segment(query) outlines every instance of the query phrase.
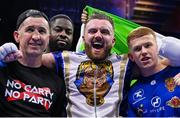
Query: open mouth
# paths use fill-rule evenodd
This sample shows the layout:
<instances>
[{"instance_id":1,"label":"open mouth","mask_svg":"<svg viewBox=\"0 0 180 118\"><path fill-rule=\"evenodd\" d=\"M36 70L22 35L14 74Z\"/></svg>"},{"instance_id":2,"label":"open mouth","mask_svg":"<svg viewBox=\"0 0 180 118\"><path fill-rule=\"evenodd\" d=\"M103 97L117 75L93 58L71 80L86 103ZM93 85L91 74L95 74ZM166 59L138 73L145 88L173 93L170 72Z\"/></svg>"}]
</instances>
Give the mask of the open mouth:
<instances>
[{"instance_id":1,"label":"open mouth","mask_svg":"<svg viewBox=\"0 0 180 118\"><path fill-rule=\"evenodd\" d=\"M102 41L100 42L92 42L92 47L98 49L103 48L104 47L104 43Z\"/></svg>"},{"instance_id":2,"label":"open mouth","mask_svg":"<svg viewBox=\"0 0 180 118\"><path fill-rule=\"evenodd\" d=\"M142 61L146 61L150 59L150 57L144 57L140 60Z\"/></svg>"}]
</instances>

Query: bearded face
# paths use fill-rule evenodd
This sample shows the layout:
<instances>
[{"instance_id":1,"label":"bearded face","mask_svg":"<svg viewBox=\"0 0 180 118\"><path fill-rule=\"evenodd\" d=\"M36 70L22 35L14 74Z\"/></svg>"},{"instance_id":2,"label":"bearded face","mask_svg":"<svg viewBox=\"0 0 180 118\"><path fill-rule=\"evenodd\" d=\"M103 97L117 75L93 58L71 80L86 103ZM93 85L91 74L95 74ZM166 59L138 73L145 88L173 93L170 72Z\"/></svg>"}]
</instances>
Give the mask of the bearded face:
<instances>
[{"instance_id":1,"label":"bearded face","mask_svg":"<svg viewBox=\"0 0 180 118\"><path fill-rule=\"evenodd\" d=\"M86 24L84 39L85 45L85 50L88 57L94 61L98 61L105 60L108 56L110 53L111 49L114 45L114 35L112 26L109 21L105 20L94 19L90 21Z\"/></svg>"},{"instance_id":2,"label":"bearded face","mask_svg":"<svg viewBox=\"0 0 180 118\"><path fill-rule=\"evenodd\" d=\"M86 53L90 59L92 59L94 61L101 61L106 59L110 53L112 46L107 44L109 42L105 42L105 41L102 37L101 39L93 38L90 43L85 43L85 49Z\"/></svg>"}]
</instances>

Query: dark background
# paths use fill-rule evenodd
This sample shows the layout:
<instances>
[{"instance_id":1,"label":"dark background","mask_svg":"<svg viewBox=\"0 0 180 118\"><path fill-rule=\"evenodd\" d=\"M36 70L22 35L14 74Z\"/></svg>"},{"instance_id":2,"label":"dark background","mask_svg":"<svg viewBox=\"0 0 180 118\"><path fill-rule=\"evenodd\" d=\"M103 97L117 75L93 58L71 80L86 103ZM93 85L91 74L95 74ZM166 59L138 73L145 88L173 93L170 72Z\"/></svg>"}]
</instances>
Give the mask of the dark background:
<instances>
[{"instance_id":1,"label":"dark background","mask_svg":"<svg viewBox=\"0 0 180 118\"><path fill-rule=\"evenodd\" d=\"M4 1L1 1L0 6L0 45L6 42L14 42L13 35L12 35L16 25L16 21L19 14L28 9L37 9L42 11L46 13L49 18L56 14L61 13L68 15L73 21L75 26L74 40L72 50L75 50L75 46L76 46L79 35L81 23L80 17L82 12L83 8L87 5L106 11L135 22L141 25L147 26L164 35L168 35L180 38L180 0L8 0Z\"/></svg>"}]
</instances>

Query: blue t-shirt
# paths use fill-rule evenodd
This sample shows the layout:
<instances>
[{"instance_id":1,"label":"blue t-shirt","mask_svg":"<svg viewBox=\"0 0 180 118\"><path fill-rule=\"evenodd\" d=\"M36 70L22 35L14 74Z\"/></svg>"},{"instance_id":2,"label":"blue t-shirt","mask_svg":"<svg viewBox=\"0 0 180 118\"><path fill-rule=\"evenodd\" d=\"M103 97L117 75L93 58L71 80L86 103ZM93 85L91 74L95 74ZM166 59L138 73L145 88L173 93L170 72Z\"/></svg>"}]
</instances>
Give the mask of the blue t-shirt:
<instances>
[{"instance_id":1,"label":"blue t-shirt","mask_svg":"<svg viewBox=\"0 0 180 118\"><path fill-rule=\"evenodd\" d=\"M157 73L148 77L141 77L138 81L131 89L129 93L128 100L129 105L128 108L128 116L141 116L146 117L144 116L159 117L164 117L162 116L171 117L179 117L180 115L180 86L175 85L173 78L174 76L180 72L180 67L171 67L169 66Z\"/></svg>"}]
</instances>

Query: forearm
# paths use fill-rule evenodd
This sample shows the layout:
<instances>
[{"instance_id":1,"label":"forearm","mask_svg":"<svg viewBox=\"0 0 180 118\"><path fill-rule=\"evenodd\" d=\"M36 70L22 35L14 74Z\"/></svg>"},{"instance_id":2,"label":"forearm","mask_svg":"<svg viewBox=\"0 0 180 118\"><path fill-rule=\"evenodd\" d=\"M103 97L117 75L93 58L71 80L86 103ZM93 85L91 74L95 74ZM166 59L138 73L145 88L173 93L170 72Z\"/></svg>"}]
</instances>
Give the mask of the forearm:
<instances>
[{"instance_id":1,"label":"forearm","mask_svg":"<svg viewBox=\"0 0 180 118\"><path fill-rule=\"evenodd\" d=\"M47 54L43 54L42 59L42 64L48 68L54 68L55 66L55 60L52 53L45 53Z\"/></svg>"},{"instance_id":2,"label":"forearm","mask_svg":"<svg viewBox=\"0 0 180 118\"><path fill-rule=\"evenodd\" d=\"M86 24L82 24L81 26L81 30L80 35L78 42L76 46L76 52L81 52L83 47L84 42L83 44L83 38L82 37L84 34L84 25Z\"/></svg>"}]
</instances>

